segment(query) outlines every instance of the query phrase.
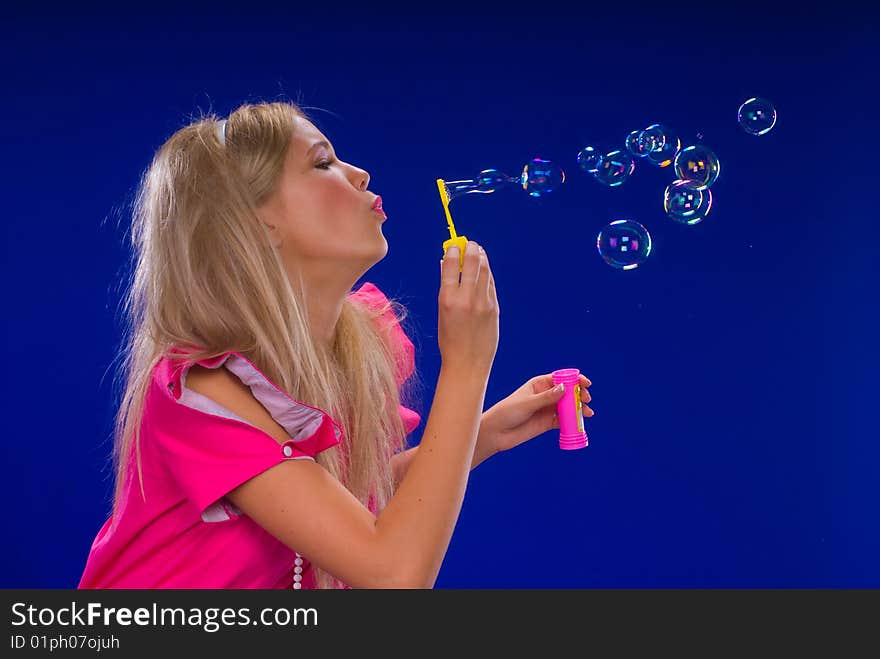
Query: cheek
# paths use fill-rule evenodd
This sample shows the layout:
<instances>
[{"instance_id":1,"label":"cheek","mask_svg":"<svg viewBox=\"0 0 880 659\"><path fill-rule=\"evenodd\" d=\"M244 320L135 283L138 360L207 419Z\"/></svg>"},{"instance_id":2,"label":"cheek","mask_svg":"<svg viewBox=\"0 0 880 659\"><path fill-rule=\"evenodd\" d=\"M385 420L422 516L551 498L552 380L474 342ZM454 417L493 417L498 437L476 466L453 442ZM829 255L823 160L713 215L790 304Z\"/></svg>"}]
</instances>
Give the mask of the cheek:
<instances>
[{"instance_id":1,"label":"cheek","mask_svg":"<svg viewBox=\"0 0 880 659\"><path fill-rule=\"evenodd\" d=\"M335 179L314 192L312 212L315 218L321 218L324 226L331 229L347 227L360 216L364 215L365 206L367 202L365 194L362 199L347 180Z\"/></svg>"},{"instance_id":2,"label":"cheek","mask_svg":"<svg viewBox=\"0 0 880 659\"><path fill-rule=\"evenodd\" d=\"M337 176L333 177L332 182L320 191L324 203L335 208L345 207L346 208L354 208L365 202L367 195L360 193L352 186L351 182L346 179L339 173Z\"/></svg>"},{"instance_id":3,"label":"cheek","mask_svg":"<svg viewBox=\"0 0 880 659\"><path fill-rule=\"evenodd\" d=\"M345 237L352 235L353 225L359 221L357 199L353 199L351 194L340 187L327 186L320 190L315 190L307 199L301 198L297 200L297 205L290 210L284 228L289 250L292 256L320 257L333 250L335 245L345 242Z\"/></svg>"},{"instance_id":4,"label":"cheek","mask_svg":"<svg viewBox=\"0 0 880 659\"><path fill-rule=\"evenodd\" d=\"M322 180L312 180L307 194L292 195L285 200L285 212L284 233L297 243L305 246L319 240L324 242L343 231L349 232L353 223L364 220L368 212L366 195L359 193L354 189L349 181L337 176L329 176Z\"/></svg>"}]
</instances>

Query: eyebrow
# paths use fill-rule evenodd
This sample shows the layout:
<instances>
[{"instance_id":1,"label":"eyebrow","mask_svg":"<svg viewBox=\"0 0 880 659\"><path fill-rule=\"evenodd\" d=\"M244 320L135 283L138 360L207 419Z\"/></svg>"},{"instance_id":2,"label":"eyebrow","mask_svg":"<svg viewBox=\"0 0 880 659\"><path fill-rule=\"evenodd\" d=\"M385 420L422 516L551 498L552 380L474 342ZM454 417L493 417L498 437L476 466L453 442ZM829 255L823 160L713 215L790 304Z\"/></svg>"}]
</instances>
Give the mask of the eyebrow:
<instances>
[{"instance_id":1,"label":"eyebrow","mask_svg":"<svg viewBox=\"0 0 880 659\"><path fill-rule=\"evenodd\" d=\"M315 143L310 147L306 153L307 157L316 147L323 146L331 150L331 146L326 140L322 140Z\"/></svg>"}]
</instances>

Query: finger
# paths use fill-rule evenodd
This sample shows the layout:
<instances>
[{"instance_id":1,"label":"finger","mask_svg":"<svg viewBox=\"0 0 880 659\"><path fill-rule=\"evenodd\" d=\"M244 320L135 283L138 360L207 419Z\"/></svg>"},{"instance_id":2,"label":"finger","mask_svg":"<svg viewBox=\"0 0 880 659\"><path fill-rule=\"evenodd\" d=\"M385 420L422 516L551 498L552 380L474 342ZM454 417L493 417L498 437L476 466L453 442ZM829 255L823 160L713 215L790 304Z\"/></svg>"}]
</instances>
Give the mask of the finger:
<instances>
[{"instance_id":1,"label":"finger","mask_svg":"<svg viewBox=\"0 0 880 659\"><path fill-rule=\"evenodd\" d=\"M536 376L531 380L532 384L532 391L537 394L542 393L547 390L553 388L555 385L552 379L552 374L549 373Z\"/></svg>"},{"instance_id":2,"label":"finger","mask_svg":"<svg viewBox=\"0 0 880 659\"><path fill-rule=\"evenodd\" d=\"M476 285L476 289L479 294L484 295L488 300L489 280L488 256L480 245L479 249L480 255L478 280Z\"/></svg>"},{"instance_id":3,"label":"finger","mask_svg":"<svg viewBox=\"0 0 880 659\"><path fill-rule=\"evenodd\" d=\"M468 241L465 252L464 263L461 273L461 283L462 287L469 287L473 289L476 285L479 276L481 255L479 249L479 245L473 241Z\"/></svg>"},{"instance_id":4,"label":"finger","mask_svg":"<svg viewBox=\"0 0 880 659\"><path fill-rule=\"evenodd\" d=\"M582 406L581 415L588 418L594 416L595 412L587 406ZM558 428L560 427L558 415L554 413L551 422L551 428Z\"/></svg>"},{"instance_id":5,"label":"finger","mask_svg":"<svg viewBox=\"0 0 880 659\"><path fill-rule=\"evenodd\" d=\"M441 289L445 286L458 286L459 282L460 268L459 270L460 260L459 249L457 245L453 245L448 248L444 258L441 270Z\"/></svg>"},{"instance_id":6,"label":"finger","mask_svg":"<svg viewBox=\"0 0 880 659\"><path fill-rule=\"evenodd\" d=\"M490 299L497 305L497 294L495 284L494 275L489 267L489 295Z\"/></svg>"},{"instance_id":7,"label":"finger","mask_svg":"<svg viewBox=\"0 0 880 659\"><path fill-rule=\"evenodd\" d=\"M533 390L534 393L541 393L555 386L553 379L552 373L546 373L532 378ZM579 384L582 392L587 393L586 401L590 400L587 388L592 384L591 381L582 374L579 374ZM583 394L580 396L583 398Z\"/></svg>"},{"instance_id":8,"label":"finger","mask_svg":"<svg viewBox=\"0 0 880 659\"><path fill-rule=\"evenodd\" d=\"M487 290L487 294L490 302L497 305L497 295L496 291L495 286L494 276L492 272L490 262L486 254L486 268L488 272Z\"/></svg>"},{"instance_id":9,"label":"finger","mask_svg":"<svg viewBox=\"0 0 880 659\"><path fill-rule=\"evenodd\" d=\"M581 388L581 400L584 402L590 402L591 400L591 396L589 392L586 388Z\"/></svg>"}]
</instances>

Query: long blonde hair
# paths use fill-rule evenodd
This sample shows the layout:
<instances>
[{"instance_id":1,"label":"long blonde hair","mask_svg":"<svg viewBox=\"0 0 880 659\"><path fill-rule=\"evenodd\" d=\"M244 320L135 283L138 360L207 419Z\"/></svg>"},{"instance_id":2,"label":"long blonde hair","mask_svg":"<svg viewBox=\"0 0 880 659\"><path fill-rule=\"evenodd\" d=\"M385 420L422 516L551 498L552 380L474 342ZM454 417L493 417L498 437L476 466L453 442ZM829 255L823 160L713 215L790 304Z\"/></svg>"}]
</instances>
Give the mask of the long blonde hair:
<instances>
[{"instance_id":1,"label":"long blonde hair","mask_svg":"<svg viewBox=\"0 0 880 659\"><path fill-rule=\"evenodd\" d=\"M383 309L373 310L346 298L329 349L311 337L301 288L289 281L283 264L257 214L257 207L275 191L297 121L308 118L299 106L289 101L241 105L227 117L225 147L217 132L218 118L210 113L179 129L160 147L142 177L134 200L130 236L134 266L123 301L125 320L117 382L124 383L114 426L113 458L115 478L112 515L117 515L133 443L142 498L146 496L141 465L140 434L144 401L154 365L173 347L187 349L187 359L203 360L231 350L241 353L291 396L328 412L345 430L342 444L319 453L316 460L366 505L372 495L379 511L394 493L390 457L407 447L404 425L397 411L400 402L419 411L422 384L416 374L399 391L389 334L375 318L391 309L401 322L408 316L405 306L393 298ZM316 566L319 588L339 586L339 581Z\"/></svg>"}]
</instances>

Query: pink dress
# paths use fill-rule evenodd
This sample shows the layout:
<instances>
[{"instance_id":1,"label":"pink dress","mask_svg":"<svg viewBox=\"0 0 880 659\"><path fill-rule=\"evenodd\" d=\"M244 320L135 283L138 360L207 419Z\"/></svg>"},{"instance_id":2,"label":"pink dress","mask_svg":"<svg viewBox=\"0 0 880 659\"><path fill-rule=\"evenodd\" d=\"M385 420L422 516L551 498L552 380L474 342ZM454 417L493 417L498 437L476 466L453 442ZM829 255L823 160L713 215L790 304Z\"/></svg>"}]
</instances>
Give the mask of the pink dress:
<instances>
[{"instance_id":1,"label":"pink dress","mask_svg":"<svg viewBox=\"0 0 880 659\"><path fill-rule=\"evenodd\" d=\"M314 588L316 584L311 562L264 530L225 498L226 494L248 480L285 460L313 460L318 453L339 443L344 431L328 413L292 398L238 352L229 352L198 364L210 368L224 367L241 379L291 438L283 444L212 400L186 387L185 378L193 362L165 357L155 366L146 398L141 433L141 456L146 502L141 495L134 458L130 459L118 516L107 519L94 540L78 588L226 588L231 589ZM378 320L392 324L398 359L398 385L402 384L414 371L414 347L390 310ZM348 297L369 306L383 304L387 297L372 283L365 283ZM419 413L400 405L400 413L408 434L420 424Z\"/></svg>"}]
</instances>

